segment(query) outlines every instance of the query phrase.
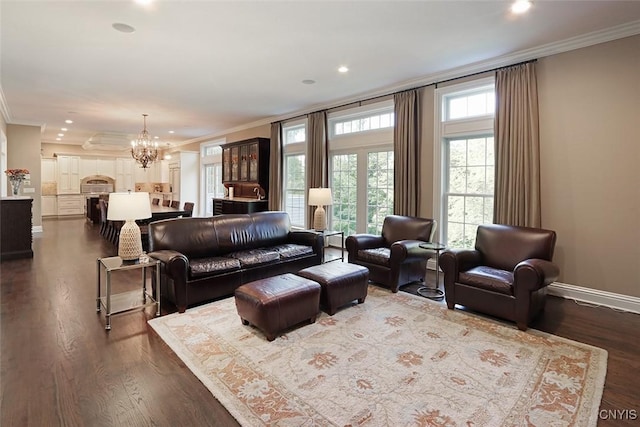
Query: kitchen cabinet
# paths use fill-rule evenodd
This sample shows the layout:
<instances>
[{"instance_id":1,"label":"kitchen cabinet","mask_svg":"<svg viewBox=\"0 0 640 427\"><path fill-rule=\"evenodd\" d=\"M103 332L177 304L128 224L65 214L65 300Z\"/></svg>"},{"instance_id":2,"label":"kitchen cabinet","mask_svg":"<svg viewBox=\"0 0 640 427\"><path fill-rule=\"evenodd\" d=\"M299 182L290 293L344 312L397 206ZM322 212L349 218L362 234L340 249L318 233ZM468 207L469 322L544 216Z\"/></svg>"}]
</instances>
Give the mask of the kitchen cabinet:
<instances>
[{"instance_id":1,"label":"kitchen cabinet","mask_svg":"<svg viewBox=\"0 0 640 427\"><path fill-rule=\"evenodd\" d=\"M56 165L56 160L51 158L45 158L41 160L41 182L57 182Z\"/></svg>"},{"instance_id":2,"label":"kitchen cabinet","mask_svg":"<svg viewBox=\"0 0 640 427\"><path fill-rule=\"evenodd\" d=\"M82 157L80 160L80 177L83 178L88 176L101 175L108 176L115 179L116 171L116 160L111 158Z\"/></svg>"},{"instance_id":3,"label":"kitchen cabinet","mask_svg":"<svg viewBox=\"0 0 640 427\"><path fill-rule=\"evenodd\" d=\"M83 215L85 208L85 196L81 195L58 195L57 200L57 212L58 216L71 215Z\"/></svg>"},{"instance_id":4,"label":"kitchen cabinet","mask_svg":"<svg viewBox=\"0 0 640 427\"><path fill-rule=\"evenodd\" d=\"M172 158L168 165L170 190L172 194L172 200L180 201L181 208L186 201L196 203L194 210L194 215L196 214L197 208L199 181L199 152L182 151L178 153L172 153Z\"/></svg>"},{"instance_id":5,"label":"kitchen cabinet","mask_svg":"<svg viewBox=\"0 0 640 427\"><path fill-rule=\"evenodd\" d=\"M7 197L1 199L0 208L0 259L3 260L25 258L33 258L32 241L32 209L33 199L29 197Z\"/></svg>"},{"instance_id":6,"label":"kitchen cabinet","mask_svg":"<svg viewBox=\"0 0 640 427\"><path fill-rule=\"evenodd\" d=\"M257 184L264 190L266 199L268 194L270 143L269 138L254 138L223 145L222 147L223 151L222 157L223 161L222 170L223 182L227 187L245 183L253 184Z\"/></svg>"},{"instance_id":7,"label":"kitchen cabinet","mask_svg":"<svg viewBox=\"0 0 640 427\"><path fill-rule=\"evenodd\" d=\"M133 191L135 190L134 185L134 159L130 158L117 158L115 161L116 167L115 178L115 182L116 192L125 192L130 190Z\"/></svg>"},{"instance_id":8,"label":"kitchen cabinet","mask_svg":"<svg viewBox=\"0 0 640 427\"><path fill-rule=\"evenodd\" d=\"M57 216L57 196L41 196L41 214L44 218L44 216Z\"/></svg>"},{"instance_id":9,"label":"kitchen cabinet","mask_svg":"<svg viewBox=\"0 0 640 427\"><path fill-rule=\"evenodd\" d=\"M57 174L58 194L80 194L80 156L75 156L57 155Z\"/></svg>"}]
</instances>

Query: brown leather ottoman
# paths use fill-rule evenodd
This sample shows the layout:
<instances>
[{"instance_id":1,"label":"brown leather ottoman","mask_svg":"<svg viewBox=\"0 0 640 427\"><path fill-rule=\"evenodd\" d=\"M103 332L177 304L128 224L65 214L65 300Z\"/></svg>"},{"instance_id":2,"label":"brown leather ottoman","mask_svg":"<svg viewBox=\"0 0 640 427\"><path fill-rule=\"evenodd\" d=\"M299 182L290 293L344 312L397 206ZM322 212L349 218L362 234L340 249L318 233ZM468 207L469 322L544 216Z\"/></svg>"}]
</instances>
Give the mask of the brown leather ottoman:
<instances>
[{"instance_id":1,"label":"brown leather ottoman","mask_svg":"<svg viewBox=\"0 0 640 427\"><path fill-rule=\"evenodd\" d=\"M349 263L333 262L310 267L302 270L296 274L319 283L322 287L322 291L320 299L320 304L329 315L334 315L338 308L347 304L357 299L358 303L363 303L366 297L368 288L369 270L365 267Z\"/></svg>"},{"instance_id":2,"label":"brown leather ottoman","mask_svg":"<svg viewBox=\"0 0 640 427\"><path fill-rule=\"evenodd\" d=\"M278 333L306 320L310 323L314 323L319 312L319 303L321 287L317 282L292 274L285 274L259 280L242 285L235 290L235 302L238 313L244 325L252 324L265 334L268 341L273 341Z\"/></svg>"}]
</instances>

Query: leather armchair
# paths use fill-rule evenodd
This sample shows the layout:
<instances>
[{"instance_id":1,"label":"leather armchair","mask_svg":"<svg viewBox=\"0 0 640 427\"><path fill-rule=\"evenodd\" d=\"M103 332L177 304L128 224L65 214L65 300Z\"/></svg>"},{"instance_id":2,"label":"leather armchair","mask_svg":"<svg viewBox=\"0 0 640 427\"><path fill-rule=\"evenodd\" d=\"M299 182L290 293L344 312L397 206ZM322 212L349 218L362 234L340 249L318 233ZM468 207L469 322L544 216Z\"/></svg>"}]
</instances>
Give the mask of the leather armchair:
<instances>
[{"instance_id":1,"label":"leather armchair","mask_svg":"<svg viewBox=\"0 0 640 427\"><path fill-rule=\"evenodd\" d=\"M369 280L388 286L395 294L402 285L423 280L426 270L426 264L428 259L434 256L434 252L419 248L420 243L432 241L436 228L436 221L431 219L394 215L389 215L384 220L381 235L363 234L355 234L347 237L345 243L348 254L348 262L369 268Z\"/></svg>"},{"instance_id":2,"label":"leather armchair","mask_svg":"<svg viewBox=\"0 0 640 427\"><path fill-rule=\"evenodd\" d=\"M556 239L556 233L550 230L493 224L478 226L474 250L462 249L450 249L443 251L439 258L439 264L444 274L445 298L449 309L453 309L456 303L476 311L515 322L519 330L526 330L531 320L544 309L546 298L546 287L559 277L559 268L552 261Z\"/></svg>"}]
</instances>

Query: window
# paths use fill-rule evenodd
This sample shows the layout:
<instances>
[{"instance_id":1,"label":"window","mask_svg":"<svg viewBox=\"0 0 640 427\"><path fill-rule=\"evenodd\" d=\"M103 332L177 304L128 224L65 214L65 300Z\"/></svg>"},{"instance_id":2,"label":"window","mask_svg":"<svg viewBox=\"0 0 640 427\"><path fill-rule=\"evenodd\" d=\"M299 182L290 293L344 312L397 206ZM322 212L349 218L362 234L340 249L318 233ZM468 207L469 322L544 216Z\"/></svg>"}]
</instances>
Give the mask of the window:
<instances>
[{"instance_id":1,"label":"window","mask_svg":"<svg viewBox=\"0 0 640 427\"><path fill-rule=\"evenodd\" d=\"M221 140L213 142L206 143L201 146L201 162L202 166L201 183L201 206L204 206L204 216L213 216L213 198L224 197L224 187L222 183L222 150L221 145L226 141Z\"/></svg>"},{"instance_id":2,"label":"window","mask_svg":"<svg viewBox=\"0 0 640 427\"><path fill-rule=\"evenodd\" d=\"M436 188L434 204L441 227L439 240L449 247L470 248L474 246L477 225L493 221L494 173L494 121L495 99L494 79L490 78L439 89L437 95L441 107L436 120L436 140L441 142L436 145Z\"/></svg>"},{"instance_id":3,"label":"window","mask_svg":"<svg viewBox=\"0 0 640 427\"><path fill-rule=\"evenodd\" d=\"M330 138L329 145L330 169L329 174L334 203L330 212L330 229L343 231L345 236L357 233L367 233L380 234L384 217L393 213L394 174L393 169L394 162L393 149L393 101L384 102L330 114L329 118Z\"/></svg>"},{"instance_id":4,"label":"window","mask_svg":"<svg viewBox=\"0 0 640 427\"><path fill-rule=\"evenodd\" d=\"M333 121L331 130L333 135L341 135L380 129L389 128L394 126L394 111L385 111L387 112L377 113L375 112L371 114L359 117L351 118L347 118L340 120Z\"/></svg>"},{"instance_id":5,"label":"window","mask_svg":"<svg viewBox=\"0 0 640 427\"><path fill-rule=\"evenodd\" d=\"M284 178L283 188L284 210L289 213L292 225L301 228L306 228L306 170L305 163L306 159L305 155L306 137L306 120L304 121L297 121L283 125L283 148L284 168L283 172Z\"/></svg>"}]
</instances>

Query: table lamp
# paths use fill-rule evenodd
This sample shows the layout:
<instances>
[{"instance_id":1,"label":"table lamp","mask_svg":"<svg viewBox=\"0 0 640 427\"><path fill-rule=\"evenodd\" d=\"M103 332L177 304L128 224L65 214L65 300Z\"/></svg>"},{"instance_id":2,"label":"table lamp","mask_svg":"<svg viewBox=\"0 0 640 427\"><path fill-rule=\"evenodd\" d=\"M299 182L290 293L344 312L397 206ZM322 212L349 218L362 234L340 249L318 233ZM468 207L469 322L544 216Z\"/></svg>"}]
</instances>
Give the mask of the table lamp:
<instances>
[{"instance_id":1,"label":"table lamp","mask_svg":"<svg viewBox=\"0 0 640 427\"><path fill-rule=\"evenodd\" d=\"M324 206L333 204L331 188L310 188L309 193L308 202L309 206L316 206L316 209L314 213L314 229L318 231L324 231L326 228L326 214Z\"/></svg>"},{"instance_id":2,"label":"table lamp","mask_svg":"<svg viewBox=\"0 0 640 427\"><path fill-rule=\"evenodd\" d=\"M147 192L130 192L126 193L110 193L109 197L108 206L107 219L111 221L126 221L120 230L119 239L118 256L124 260L131 260L138 259L143 252L140 229L135 220L151 218L150 198Z\"/></svg>"}]
</instances>

